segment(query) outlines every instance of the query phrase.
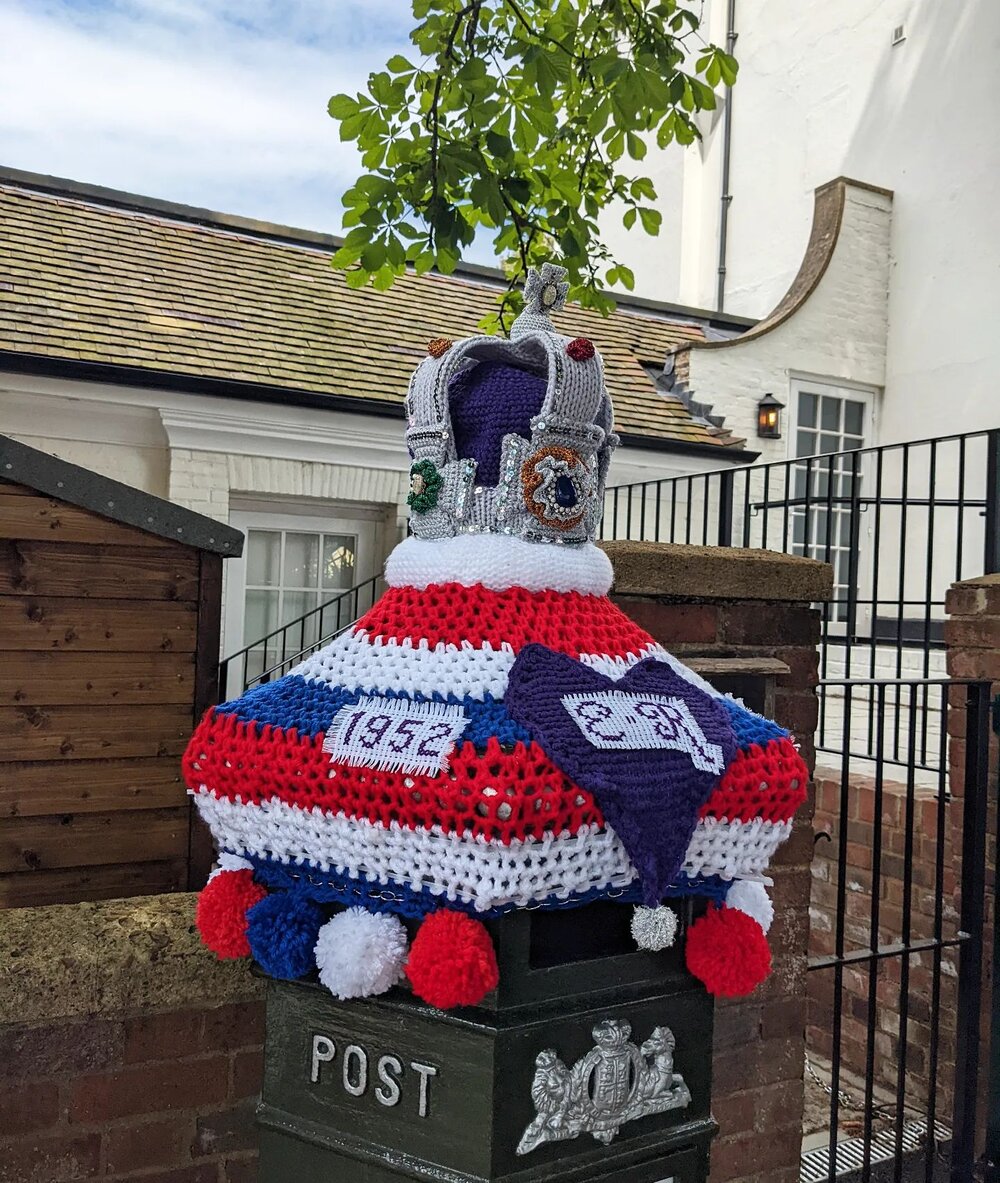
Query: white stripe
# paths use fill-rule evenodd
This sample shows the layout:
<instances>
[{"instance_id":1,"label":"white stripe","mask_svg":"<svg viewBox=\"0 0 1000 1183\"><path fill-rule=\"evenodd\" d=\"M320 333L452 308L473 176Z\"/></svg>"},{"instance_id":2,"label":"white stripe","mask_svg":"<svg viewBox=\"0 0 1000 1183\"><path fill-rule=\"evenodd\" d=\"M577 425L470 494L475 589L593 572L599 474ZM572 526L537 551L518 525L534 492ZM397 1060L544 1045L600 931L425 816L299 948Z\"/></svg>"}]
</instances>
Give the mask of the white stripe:
<instances>
[{"instance_id":1,"label":"white stripe","mask_svg":"<svg viewBox=\"0 0 1000 1183\"><path fill-rule=\"evenodd\" d=\"M247 805L215 797L204 790L196 795L197 806L219 847L248 856L269 857L285 863L310 864L321 869L385 884L393 881L449 899L472 903L481 911L510 904L520 907L599 889L627 887L637 876L624 848L614 831L589 827L536 841L488 842L484 838L444 832L440 829L407 829L395 822L388 826L314 808L305 809L275 799L258 805ZM790 832L791 823L706 821L699 822L684 865L684 874L735 878L760 874L775 850Z\"/></svg>"},{"instance_id":2,"label":"white stripe","mask_svg":"<svg viewBox=\"0 0 1000 1183\"><path fill-rule=\"evenodd\" d=\"M467 586L479 584L495 592L521 587L530 592L549 590L605 596L612 585L613 575L612 565L606 554L591 543L575 546L530 542L507 535L478 533L434 540L410 537L398 544L386 562L385 575L388 586L424 588L432 584L455 582Z\"/></svg>"},{"instance_id":3,"label":"white stripe","mask_svg":"<svg viewBox=\"0 0 1000 1183\"><path fill-rule=\"evenodd\" d=\"M477 648L467 641L460 645L442 642L432 647L425 641L385 639L360 631L344 634L291 670L290 674L338 688L376 692L392 691L430 696L436 692L481 700L487 695L500 700L506 692L509 673L517 655L506 642L495 650L488 642ZM658 646L651 645L625 658L583 653L579 660L597 671L616 680L642 659L652 656L660 657L663 652Z\"/></svg>"}]
</instances>

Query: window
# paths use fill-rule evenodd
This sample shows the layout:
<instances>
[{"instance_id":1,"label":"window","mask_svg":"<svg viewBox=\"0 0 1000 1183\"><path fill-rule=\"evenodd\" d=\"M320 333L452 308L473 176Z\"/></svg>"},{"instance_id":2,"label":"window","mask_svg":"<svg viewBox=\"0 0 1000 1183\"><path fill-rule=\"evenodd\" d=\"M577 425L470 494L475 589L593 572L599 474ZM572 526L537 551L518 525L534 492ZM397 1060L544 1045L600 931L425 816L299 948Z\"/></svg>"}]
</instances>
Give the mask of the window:
<instances>
[{"instance_id":1,"label":"window","mask_svg":"<svg viewBox=\"0 0 1000 1183\"><path fill-rule=\"evenodd\" d=\"M863 457L850 455L870 443L873 392L801 380L793 382L792 400L795 419L793 441L795 457L820 457L794 466L792 524L793 553L831 562L834 570L834 596L831 619L846 624L850 618L849 591L853 565L855 585L858 580L857 567L859 552L857 533L860 521Z\"/></svg>"},{"instance_id":2,"label":"window","mask_svg":"<svg viewBox=\"0 0 1000 1183\"><path fill-rule=\"evenodd\" d=\"M235 681L246 682L291 660L304 650L347 626L370 605L351 591L372 576L376 518L321 517L256 510L231 513L231 522L246 534L243 558L230 563L226 593L226 621L224 651L227 656L249 645L245 670L231 671L230 692L239 692Z\"/></svg>"}]
</instances>

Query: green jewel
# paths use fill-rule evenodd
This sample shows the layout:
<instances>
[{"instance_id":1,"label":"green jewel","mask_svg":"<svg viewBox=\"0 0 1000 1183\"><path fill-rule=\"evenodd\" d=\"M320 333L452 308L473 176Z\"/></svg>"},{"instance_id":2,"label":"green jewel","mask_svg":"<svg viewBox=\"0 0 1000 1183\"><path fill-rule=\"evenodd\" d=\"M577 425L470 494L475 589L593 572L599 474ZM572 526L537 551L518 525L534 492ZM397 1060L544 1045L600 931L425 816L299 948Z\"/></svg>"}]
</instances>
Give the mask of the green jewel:
<instances>
[{"instance_id":1,"label":"green jewel","mask_svg":"<svg viewBox=\"0 0 1000 1183\"><path fill-rule=\"evenodd\" d=\"M432 461L424 459L413 464L410 471L410 490L407 500L408 505L417 513L426 513L437 505L443 479Z\"/></svg>"}]
</instances>

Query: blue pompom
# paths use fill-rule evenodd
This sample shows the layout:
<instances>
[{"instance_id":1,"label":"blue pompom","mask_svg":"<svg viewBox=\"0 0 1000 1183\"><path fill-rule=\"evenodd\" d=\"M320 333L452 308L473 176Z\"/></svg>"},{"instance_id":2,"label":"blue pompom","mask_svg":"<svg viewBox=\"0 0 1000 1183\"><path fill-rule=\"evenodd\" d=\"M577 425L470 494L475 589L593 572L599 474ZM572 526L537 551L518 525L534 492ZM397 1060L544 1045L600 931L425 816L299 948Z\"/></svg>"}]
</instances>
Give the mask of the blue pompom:
<instances>
[{"instance_id":1,"label":"blue pompom","mask_svg":"<svg viewBox=\"0 0 1000 1183\"><path fill-rule=\"evenodd\" d=\"M297 895L273 892L247 912L247 935L252 956L266 973L272 977L292 980L301 978L314 967L314 951L319 931L326 919L323 910L309 899Z\"/></svg>"}]
</instances>

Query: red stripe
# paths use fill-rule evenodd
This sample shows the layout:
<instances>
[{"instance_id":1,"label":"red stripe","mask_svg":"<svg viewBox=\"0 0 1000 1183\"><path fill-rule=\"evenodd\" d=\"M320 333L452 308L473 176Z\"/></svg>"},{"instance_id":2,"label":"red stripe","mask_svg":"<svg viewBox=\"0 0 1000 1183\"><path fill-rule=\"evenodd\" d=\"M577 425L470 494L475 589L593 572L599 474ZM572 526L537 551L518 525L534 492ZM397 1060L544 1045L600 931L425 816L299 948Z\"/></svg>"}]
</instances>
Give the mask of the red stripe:
<instances>
[{"instance_id":1,"label":"red stripe","mask_svg":"<svg viewBox=\"0 0 1000 1183\"><path fill-rule=\"evenodd\" d=\"M539 839L590 824L603 825L603 818L591 794L573 785L548 759L538 746L519 744L505 752L494 738L480 754L468 741L451 753L449 772L437 775L382 771L333 763L322 749L323 734L301 738L295 731L240 722L235 716L209 713L195 732L183 760L184 779L194 791L204 786L221 798L255 804L275 798L307 809L316 807L390 825L393 821L410 828L442 827L446 832L471 833L508 844L513 839Z\"/></svg>"},{"instance_id":2,"label":"red stripe","mask_svg":"<svg viewBox=\"0 0 1000 1183\"><path fill-rule=\"evenodd\" d=\"M807 798L808 770L790 738L770 740L763 748L756 744L738 751L736 757L727 769L720 783L701 810L699 816L730 820L749 821L759 818L775 822L788 821Z\"/></svg>"},{"instance_id":3,"label":"red stripe","mask_svg":"<svg viewBox=\"0 0 1000 1183\"><path fill-rule=\"evenodd\" d=\"M432 647L440 642L458 645L467 641L479 646L488 641L495 648L506 642L516 651L532 641L577 658L581 653L625 657L654 642L652 637L625 615L607 597L571 592L530 592L517 587L497 593L477 584L471 588L452 583L431 585L423 591L408 587L391 588L355 626L376 638L426 640Z\"/></svg>"},{"instance_id":4,"label":"red stripe","mask_svg":"<svg viewBox=\"0 0 1000 1183\"><path fill-rule=\"evenodd\" d=\"M410 828L441 827L445 832L470 833L505 843L515 839L537 839L590 825L603 826L603 816L591 793L574 785L535 743L506 751L492 738L483 752L464 742L451 756L449 772L436 776L358 768L333 762L322 748L323 734L302 738L294 731L240 722L235 716L209 713L196 730L183 761L185 780L194 791L204 787L221 797L255 804L275 798L306 808L316 807L388 825L395 822ZM790 741L783 739L739 753L699 815L734 820L787 821L806 797L807 769Z\"/></svg>"}]
</instances>

